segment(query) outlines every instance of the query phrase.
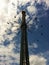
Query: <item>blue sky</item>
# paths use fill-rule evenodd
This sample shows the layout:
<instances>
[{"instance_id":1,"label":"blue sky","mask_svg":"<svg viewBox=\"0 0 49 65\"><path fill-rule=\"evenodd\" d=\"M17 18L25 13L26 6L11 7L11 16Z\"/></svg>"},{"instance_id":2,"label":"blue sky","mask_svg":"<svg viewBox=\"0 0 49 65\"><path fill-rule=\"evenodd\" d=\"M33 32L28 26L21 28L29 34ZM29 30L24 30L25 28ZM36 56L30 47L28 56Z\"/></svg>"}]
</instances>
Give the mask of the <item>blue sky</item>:
<instances>
[{"instance_id":1,"label":"blue sky","mask_svg":"<svg viewBox=\"0 0 49 65\"><path fill-rule=\"evenodd\" d=\"M48 65L49 63L49 1L47 0L26 0L28 1L24 0L23 1L21 0L2 0L2 1L0 0L0 65L19 65L20 61L19 63L20 57L20 50L21 36L21 29L20 29L22 18L22 10L25 10L26 12L26 16L27 30L28 45L29 55L30 65ZM20 34L19 32L20 30Z\"/></svg>"}]
</instances>

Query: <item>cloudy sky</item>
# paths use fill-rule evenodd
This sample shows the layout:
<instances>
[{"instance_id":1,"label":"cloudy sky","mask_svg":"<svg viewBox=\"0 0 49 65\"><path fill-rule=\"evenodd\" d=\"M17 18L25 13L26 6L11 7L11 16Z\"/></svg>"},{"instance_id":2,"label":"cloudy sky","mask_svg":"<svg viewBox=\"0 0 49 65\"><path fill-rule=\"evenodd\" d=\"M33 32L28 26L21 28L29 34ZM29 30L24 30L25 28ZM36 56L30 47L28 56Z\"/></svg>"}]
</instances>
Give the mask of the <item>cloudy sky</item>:
<instances>
[{"instance_id":1,"label":"cloudy sky","mask_svg":"<svg viewBox=\"0 0 49 65\"><path fill-rule=\"evenodd\" d=\"M28 45L29 55L30 65L48 65L49 63L49 0L0 0L0 65L19 65L20 61L19 63L20 57L20 50L21 36L21 29L20 29L22 18L22 13L21 15L22 10L26 11L26 16L27 30Z\"/></svg>"}]
</instances>

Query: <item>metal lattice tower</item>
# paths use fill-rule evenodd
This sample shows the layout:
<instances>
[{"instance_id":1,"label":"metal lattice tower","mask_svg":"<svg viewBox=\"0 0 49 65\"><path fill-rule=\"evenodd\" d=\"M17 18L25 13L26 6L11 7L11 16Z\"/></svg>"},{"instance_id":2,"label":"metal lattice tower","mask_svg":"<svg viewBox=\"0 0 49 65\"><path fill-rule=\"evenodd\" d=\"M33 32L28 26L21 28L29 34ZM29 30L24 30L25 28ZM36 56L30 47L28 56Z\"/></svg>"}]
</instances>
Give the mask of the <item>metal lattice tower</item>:
<instances>
[{"instance_id":1,"label":"metal lattice tower","mask_svg":"<svg viewBox=\"0 0 49 65\"><path fill-rule=\"evenodd\" d=\"M21 44L20 57L20 65L29 65L29 57L28 48L27 35L27 25L25 21L25 11L22 11L22 17L21 30Z\"/></svg>"}]
</instances>

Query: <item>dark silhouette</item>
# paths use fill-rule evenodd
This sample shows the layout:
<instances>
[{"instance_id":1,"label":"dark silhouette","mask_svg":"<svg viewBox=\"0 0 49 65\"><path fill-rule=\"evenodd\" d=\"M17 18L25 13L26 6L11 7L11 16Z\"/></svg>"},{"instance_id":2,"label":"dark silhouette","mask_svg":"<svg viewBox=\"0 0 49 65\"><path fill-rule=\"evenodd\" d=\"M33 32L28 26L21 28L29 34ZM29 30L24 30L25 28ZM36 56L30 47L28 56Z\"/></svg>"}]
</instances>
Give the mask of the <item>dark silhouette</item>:
<instances>
[{"instance_id":1,"label":"dark silhouette","mask_svg":"<svg viewBox=\"0 0 49 65\"><path fill-rule=\"evenodd\" d=\"M27 25L25 21L25 15L26 17L25 12L26 11L22 11L22 17L21 30L21 44L20 57L20 65L29 65L29 57L28 48L27 35Z\"/></svg>"}]
</instances>

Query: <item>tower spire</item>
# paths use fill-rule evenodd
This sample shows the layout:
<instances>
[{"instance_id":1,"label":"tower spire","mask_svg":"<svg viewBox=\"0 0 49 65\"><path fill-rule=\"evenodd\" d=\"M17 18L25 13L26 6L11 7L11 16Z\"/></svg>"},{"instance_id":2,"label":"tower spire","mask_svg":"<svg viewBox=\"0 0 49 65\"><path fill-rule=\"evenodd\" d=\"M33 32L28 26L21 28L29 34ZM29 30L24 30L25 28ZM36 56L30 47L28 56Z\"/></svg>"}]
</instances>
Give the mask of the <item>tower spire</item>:
<instances>
[{"instance_id":1,"label":"tower spire","mask_svg":"<svg viewBox=\"0 0 49 65\"><path fill-rule=\"evenodd\" d=\"M25 14L26 16L25 11L22 11L22 17L21 30L21 44L20 57L20 65L29 65L29 57L28 48L27 35L27 25L25 21Z\"/></svg>"}]
</instances>

